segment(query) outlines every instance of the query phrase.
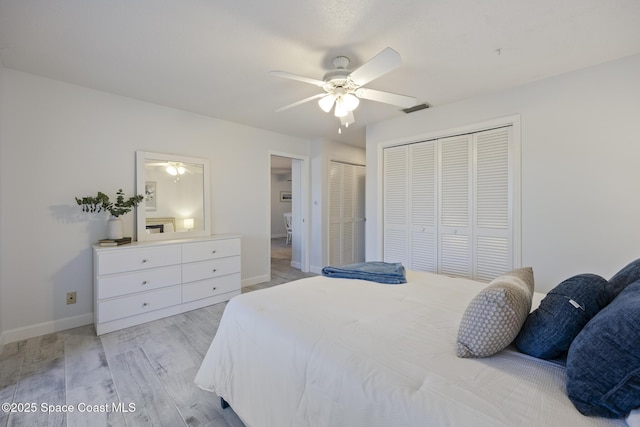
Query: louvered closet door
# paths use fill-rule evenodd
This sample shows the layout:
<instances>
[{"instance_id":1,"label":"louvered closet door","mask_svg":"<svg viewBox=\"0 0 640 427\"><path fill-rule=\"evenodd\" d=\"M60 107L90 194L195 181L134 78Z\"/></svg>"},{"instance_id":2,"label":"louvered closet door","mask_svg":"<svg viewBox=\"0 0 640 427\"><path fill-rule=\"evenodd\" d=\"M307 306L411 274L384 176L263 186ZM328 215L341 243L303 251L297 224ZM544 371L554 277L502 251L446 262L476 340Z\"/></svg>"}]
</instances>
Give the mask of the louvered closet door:
<instances>
[{"instance_id":1,"label":"louvered closet door","mask_svg":"<svg viewBox=\"0 0 640 427\"><path fill-rule=\"evenodd\" d=\"M354 262L363 262L365 259L365 207L366 209L365 199L366 168L363 166L354 166L354 200L355 204L354 211L355 214L354 219L354 255L355 257Z\"/></svg>"},{"instance_id":2,"label":"louvered closet door","mask_svg":"<svg viewBox=\"0 0 640 427\"><path fill-rule=\"evenodd\" d=\"M384 260L390 262L402 262L408 269L435 272L452 276L467 277L482 281L489 281L514 267L514 257L512 197L514 197L513 174L519 172L510 161L512 138L512 127L503 128L384 149L383 194Z\"/></svg>"},{"instance_id":3,"label":"louvered closet door","mask_svg":"<svg viewBox=\"0 0 640 427\"><path fill-rule=\"evenodd\" d=\"M340 261L340 265L351 264L355 262L354 243L355 232L354 228L355 224L354 178L354 167L351 165L342 165L342 230L341 253L342 257Z\"/></svg>"},{"instance_id":4,"label":"louvered closet door","mask_svg":"<svg viewBox=\"0 0 640 427\"><path fill-rule=\"evenodd\" d=\"M387 262L401 262L405 267L410 268L408 261L408 168L408 160L409 146L403 146L384 148L383 161L383 259Z\"/></svg>"},{"instance_id":5,"label":"louvered closet door","mask_svg":"<svg viewBox=\"0 0 640 427\"><path fill-rule=\"evenodd\" d=\"M437 249L436 208L437 204L436 179L436 141L429 141L410 145L409 150L410 176L409 180L410 230L410 262L408 268L419 271L437 272Z\"/></svg>"},{"instance_id":6,"label":"louvered closet door","mask_svg":"<svg viewBox=\"0 0 640 427\"><path fill-rule=\"evenodd\" d=\"M471 236L471 210L472 206L471 191L471 135L440 139L440 207L439 230L439 272L447 275L465 277L472 277L471 254L472 245Z\"/></svg>"},{"instance_id":7,"label":"louvered closet door","mask_svg":"<svg viewBox=\"0 0 640 427\"><path fill-rule=\"evenodd\" d=\"M364 200L365 168L361 166L345 164L332 161L330 165L329 230L329 264L335 266L344 265L364 261Z\"/></svg>"},{"instance_id":8,"label":"louvered closet door","mask_svg":"<svg viewBox=\"0 0 640 427\"><path fill-rule=\"evenodd\" d=\"M511 269L513 265L513 261L511 237L509 171L509 143L511 127L491 130L474 134L476 155L475 184L474 260L475 268L474 277L478 280L489 281Z\"/></svg>"},{"instance_id":9,"label":"louvered closet door","mask_svg":"<svg viewBox=\"0 0 640 427\"><path fill-rule=\"evenodd\" d=\"M329 265L337 266L342 265L342 190L342 164L330 161L329 182L329 258Z\"/></svg>"}]
</instances>

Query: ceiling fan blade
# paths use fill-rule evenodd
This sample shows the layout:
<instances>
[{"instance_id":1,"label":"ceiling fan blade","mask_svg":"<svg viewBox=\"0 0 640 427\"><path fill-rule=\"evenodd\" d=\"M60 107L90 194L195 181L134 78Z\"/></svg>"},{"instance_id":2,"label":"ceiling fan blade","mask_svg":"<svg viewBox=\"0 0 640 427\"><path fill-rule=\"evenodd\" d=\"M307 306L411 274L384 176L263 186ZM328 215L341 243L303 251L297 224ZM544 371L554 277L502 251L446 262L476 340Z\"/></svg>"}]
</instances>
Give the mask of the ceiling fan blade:
<instances>
[{"instance_id":1,"label":"ceiling fan blade","mask_svg":"<svg viewBox=\"0 0 640 427\"><path fill-rule=\"evenodd\" d=\"M315 99L320 98L326 96L326 93L320 93L322 94L317 94L307 98L301 100L291 104L287 105L276 110L276 112L280 112L287 109L297 106Z\"/></svg>"},{"instance_id":2,"label":"ceiling fan blade","mask_svg":"<svg viewBox=\"0 0 640 427\"><path fill-rule=\"evenodd\" d=\"M370 60L355 70L350 74L351 80L358 86L362 86L375 79L387 73L401 65L401 58L398 52L391 48L387 47Z\"/></svg>"},{"instance_id":3,"label":"ceiling fan blade","mask_svg":"<svg viewBox=\"0 0 640 427\"><path fill-rule=\"evenodd\" d=\"M345 126L347 127L355 122L355 120L354 115L352 111L349 111L347 115L342 117L340 117L341 125Z\"/></svg>"},{"instance_id":4,"label":"ceiling fan blade","mask_svg":"<svg viewBox=\"0 0 640 427\"><path fill-rule=\"evenodd\" d=\"M296 80L315 85L320 87L324 87L325 83L324 81L311 78L290 73L283 71L270 71L269 74L276 76Z\"/></svg>"},{"instance_id":5,"label":"ceiling fan blade","mask_svg":"<svg viewBox=\"0 0 640 427\"><path fill-rule=\"evenodd\" d=\"M416 98L408 96L387 92L366 88L358 88L355 93L359 98L380 102L407 108L411 107L417 104Z\"/></svg>"}]
</instances>

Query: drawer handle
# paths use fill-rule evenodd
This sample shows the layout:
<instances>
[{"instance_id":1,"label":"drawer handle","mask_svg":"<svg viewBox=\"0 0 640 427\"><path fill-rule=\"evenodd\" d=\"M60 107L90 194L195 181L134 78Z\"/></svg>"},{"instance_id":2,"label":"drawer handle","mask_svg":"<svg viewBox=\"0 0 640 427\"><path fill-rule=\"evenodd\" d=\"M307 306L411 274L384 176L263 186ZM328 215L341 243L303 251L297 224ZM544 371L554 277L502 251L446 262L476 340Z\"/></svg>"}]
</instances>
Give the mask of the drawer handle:
<instances>
[{"instance_id":1,"label":"drawer handle","mask_svg":"<svg viewBox=\"0 0 640 427\"><path fill-rule=\"evenodd\" d=\"M211 271L215 273L217 270L218 269L214 269Z\"/></svg>"},{"instance_id":2,"label":"drawer handle","mask_svg":"<svg viewBox=\"0 0 640 427\"><path fill-rule=\"evenodd\" d=\"M147 259L143 259L142 262L142 263L146 263L149 261Z\"/></svg>"},{"instance_id":3,"label":"drawer handle","mask_svg":"<svg viewBox=\"0 0 640 427\"><path fill-rule=\"evenodd\" d=\"M145 279L142 283L142 285L147 285L148 283Z\"/></svg>"},{"instance_id":4,"label":"drawer handle","mask_svg":"<svg viewBox=\"0 0 640 427\"><path fill-rule=\"evenodd\" d=\"M213 287L212 290L212 291L216 291L217 289L217 287Z\"/></svg>"},{"instance_id":5,"label":"drawer handle","mask_svg":"<svg viewBox=\"0 0 640 427\"><path fill-rule=\"evenodd\" d=\"M212 254L215 254L216 252L216 250L214 250L213 249Z\"/></svg>"},{"instance_id":6,"label":"drawer handle","mask_svg":"<svg viewBox=\"0 0 640 427\"><path fill-rule=\"evenodd\" d=\"M143 307L147 307L149 304L146 302L145 301L142 305Z\"/></svg>"}]
</instances>

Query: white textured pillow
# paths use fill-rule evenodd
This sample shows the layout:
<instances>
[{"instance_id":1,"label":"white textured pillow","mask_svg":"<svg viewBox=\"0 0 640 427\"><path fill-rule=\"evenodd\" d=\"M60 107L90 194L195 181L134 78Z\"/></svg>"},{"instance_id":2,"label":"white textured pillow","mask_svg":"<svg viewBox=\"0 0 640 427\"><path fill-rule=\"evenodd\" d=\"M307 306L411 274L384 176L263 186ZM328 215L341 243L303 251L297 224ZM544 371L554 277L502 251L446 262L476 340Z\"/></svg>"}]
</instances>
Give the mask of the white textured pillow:
<instances>
[{"instance_id":1,"label":"white textured pillow","mask_svg":"<svg viewBox=\"0 0 640 427\"><path fill-rule=\"evenodd\" d=\"M533 269L528 267L513 270L495 279L472 300L464 312L458 332L456 353L458 357L468 358L473 357L488 357L507 347L517 336L527 317L531 308L534 286Z\"/></svg>"}]
</instances>

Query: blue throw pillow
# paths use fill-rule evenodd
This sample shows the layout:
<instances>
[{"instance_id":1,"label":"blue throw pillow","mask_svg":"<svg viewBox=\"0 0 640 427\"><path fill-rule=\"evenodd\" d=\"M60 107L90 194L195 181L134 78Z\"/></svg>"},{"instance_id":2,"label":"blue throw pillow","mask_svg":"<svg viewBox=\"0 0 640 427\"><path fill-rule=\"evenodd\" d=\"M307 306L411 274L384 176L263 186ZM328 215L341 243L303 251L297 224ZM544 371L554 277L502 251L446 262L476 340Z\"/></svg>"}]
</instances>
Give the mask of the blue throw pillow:
<instances>
[{"instance_id":1,"label":"blue throw pillow","mask_svg":"<svg viewBox=\"0 0 640 427\"><path fill-rule=\"evenodd\" d=\"M608 289L610 296L610 300L613 300L624 288L630 284L640 280L640 259L631 262L614 275L609 281Z\"/></svg>"},{"instance_id":2,"label":"blue throw pillow","mask_svg":"<svg viewBox=\"0 0 640 427\"><path fill-rule=\"evenodd\" d=\"M529 314L515 341L516 346L522 352L538 358L547 359L554 359L564 356L572 342L589 320L595 316L608 302L606 295L607 280L595 274L580 274L565 280L547 294L536 310Z\"/></svg>"},{"instance_id":3,"label":"blue throw pillow","mask_svg":"<svg viewBox=\"0 0 640 427\"><path fill-rule=\"evenodd\" d=\"M571 345L568 354L566 367L568 396L582 414L612 418L621 418L627 416L631 410L640 407L640 280L627 287L606 307L595 316L583 329Z\"/></svg>"}]
</instances>

